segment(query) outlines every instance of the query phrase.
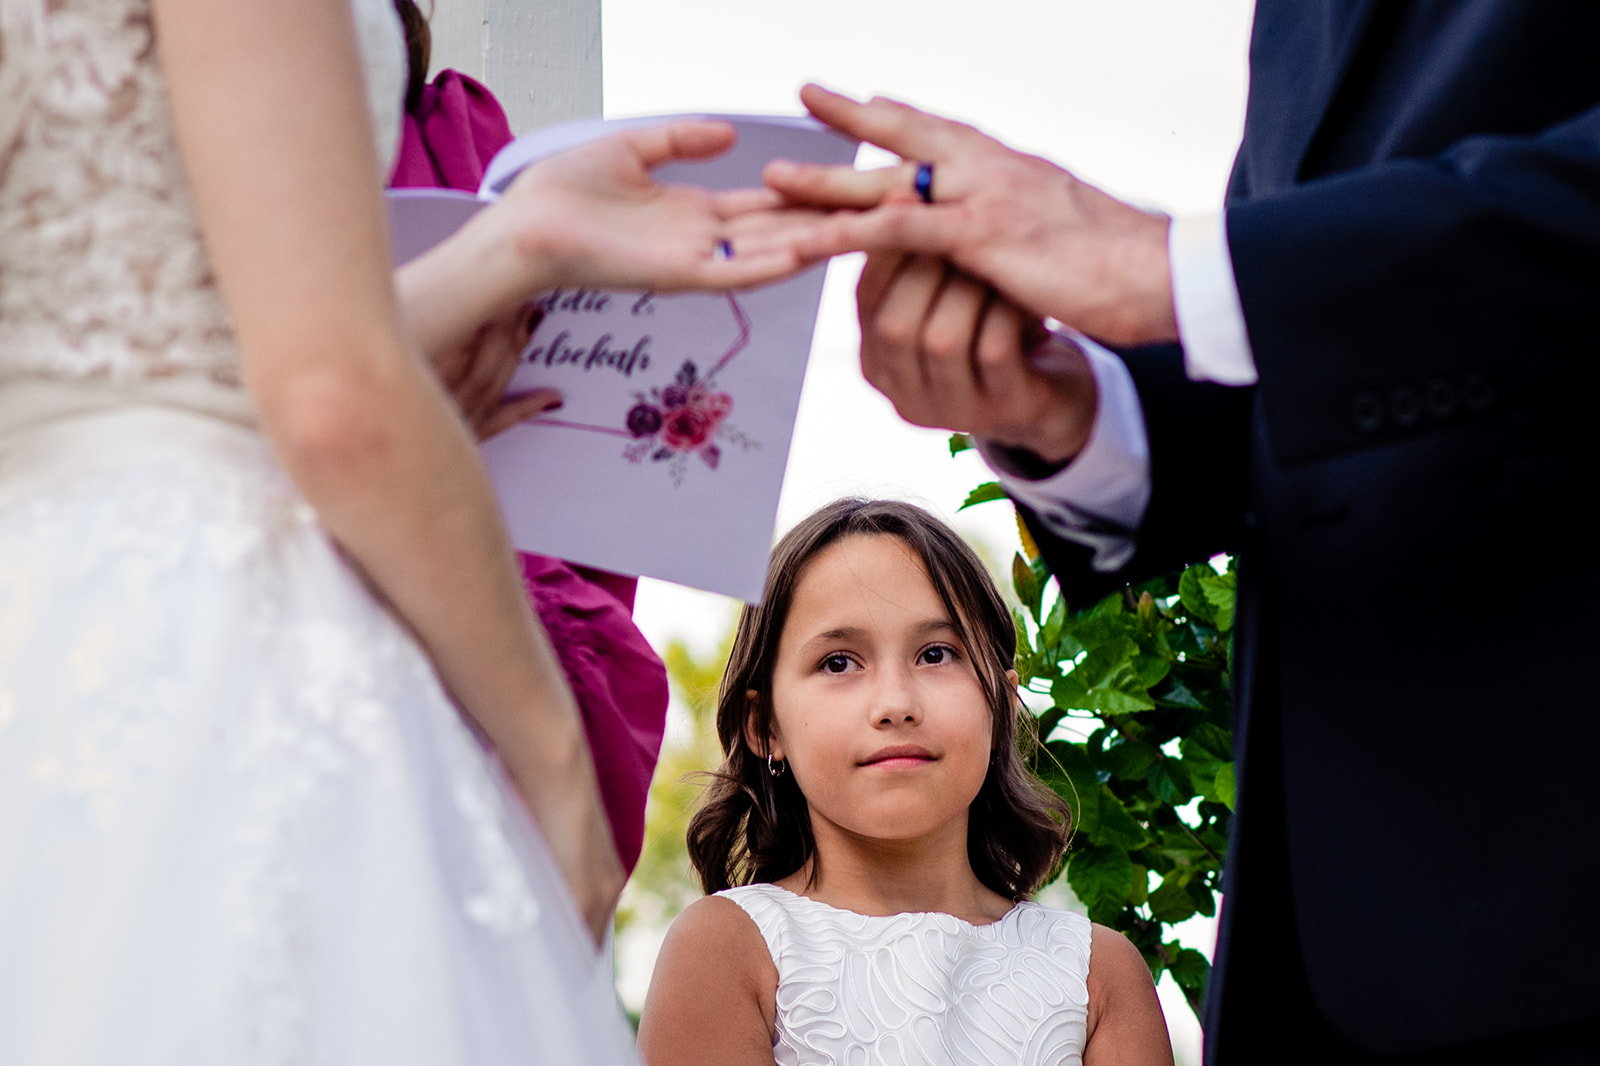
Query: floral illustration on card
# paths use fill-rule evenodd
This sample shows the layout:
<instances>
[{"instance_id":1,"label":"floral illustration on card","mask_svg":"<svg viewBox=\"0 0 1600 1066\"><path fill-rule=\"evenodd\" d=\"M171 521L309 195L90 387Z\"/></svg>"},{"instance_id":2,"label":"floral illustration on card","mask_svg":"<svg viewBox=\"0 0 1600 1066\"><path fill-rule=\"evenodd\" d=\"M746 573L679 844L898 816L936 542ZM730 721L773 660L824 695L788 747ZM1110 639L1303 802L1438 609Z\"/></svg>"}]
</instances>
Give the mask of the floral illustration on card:
<instances>
[{"instance_id":1,"label":"floral illustration on card","mask_svg":"<svg viewBox=\"0 0 1600 1066\"><path fill-rule=\"evenodd\" d=\"M633 462L665 462L675 484L681 484L689 456L696 456L713 471L720 465L724 444L749 449L758 445L725 419L733 407L733 397L708 385L709 375L702 379L693 360L685 360L671 385L652 388L648 394L636 394L637 401L626 414L626 426L637 442L624 449L623 456Z\"/></svg>"},{"instance_id":2,"label":"floral illustration on card","mask_svg":"<svg viewBox=\"0 0 1600 1066\"><path fill-rule=\"evenodd\" d=\"M669 383L633 393L631 405L622 413L623 428L540 418L541 424L588 430L631 438L620 456L632 463L660 463L675 486L682 486L690 468L690 458L697 458L711 472L718 469L728 449L753 450L761 445L727 420L734 407L734 396L716 386L716 378L749 343L751 332L749 321L733 294L725 294L739 332L730 346L704 374L693 359L684 360Z\"/></svg>"}]
</instances>

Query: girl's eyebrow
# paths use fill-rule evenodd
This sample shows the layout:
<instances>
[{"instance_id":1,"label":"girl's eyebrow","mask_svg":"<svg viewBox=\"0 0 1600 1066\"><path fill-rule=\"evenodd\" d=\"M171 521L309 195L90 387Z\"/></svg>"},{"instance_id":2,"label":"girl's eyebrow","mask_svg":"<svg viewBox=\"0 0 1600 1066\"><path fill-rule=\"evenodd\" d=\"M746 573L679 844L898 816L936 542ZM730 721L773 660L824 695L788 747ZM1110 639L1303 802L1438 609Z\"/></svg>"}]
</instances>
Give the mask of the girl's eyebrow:
<instances>
[{"instance_id":1,"label":"girl's eyebrow","mask_svg":"<svg viewBox=\"0 0 1600 1066\"><path fill-rule=\"evenodd\" d=\"M867 636L867 629L856 626L841 626L818 633L809 639L807 643L860 640ZM957 632L952 622L944 618L932 618L919 623L913 627L912 632L919 636L937 632Z\"/></svg>"}]
</instances>

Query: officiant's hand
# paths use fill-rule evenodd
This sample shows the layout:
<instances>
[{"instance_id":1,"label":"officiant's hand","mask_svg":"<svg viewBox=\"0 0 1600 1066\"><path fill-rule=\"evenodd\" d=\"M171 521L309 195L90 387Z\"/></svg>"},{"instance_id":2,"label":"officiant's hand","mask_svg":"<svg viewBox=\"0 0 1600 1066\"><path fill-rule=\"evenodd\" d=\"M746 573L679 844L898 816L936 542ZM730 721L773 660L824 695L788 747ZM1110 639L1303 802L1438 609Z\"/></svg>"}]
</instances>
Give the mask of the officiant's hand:
<instances>
[{"instance_id":1,"label":"officiant's hand","mask_svg":"<svg viewBox=\"0 0 1600 1066\"><path fill-rule=\"evenodd\" d=\"M1031 452L1050 465L1062 465L1077 455L1088 439L1096 409L1096 386L1085 355L1067 338L1054 334L984 284L931 257L878 253L868 256L857 290L862 339L861 358L864 377L890 399L901 416L914 424L967 432L999 444Z\"/></svg>"},{"instance_id":2,"label":"officiant's hand","mask_svg":"<svg viewBox=\"0 0 1600 1066\"><path fill-rule=\"evenodd\" d=\"M802 101L818 119L846 134L890 150L906 161L898 166L869 171L780 162L768 166L766 182L795 204L842 209L799 240L800 252L817 259L852 250L907 252L942 258L987 281L1035 316L1054 318L1109 343L1130 345L1177 339L1166 245L1168 218L1124 204L1046 160L1015 151L978 130L881 97L863 104L810 84L801 90ZM915 188L918 163L931 163L931 180L922 197Z\"/></svg>"},{"instance_id":3,"label":"officiant's hand","mask_svg":"<svg viewBox=\"0 0 1600 1066\"><path fill-rule=\"evenodd\" d=\"M785 208L780 197L765 188L715 192L692 186L658 184L651 170L672 162L708 159L721 154L733 145L736 131L727 123L687 121L617 135L558 154L526 168L511 185L499 203L479 216L489 225L494 216L516 236L515 246L532 289L566 286L661 290L746 288L776 280L806 265L793 248L793 236L821 216L816 210Z\"/></svg>"},{"instance_id":4,"label":"officiant's hand","mask_svg":"<svg viewBox=\"0 0 1600 1066\"><path fill-rule=\"evenodd\" d=\"M436 375L455 401L463 419L481 443L511 427L561 405L560 394L554 389L542 388L510 397L505 392L541 314L537 309L524 306L481 327L474 336L431 357Z\"/></svg>"}]
</instances>

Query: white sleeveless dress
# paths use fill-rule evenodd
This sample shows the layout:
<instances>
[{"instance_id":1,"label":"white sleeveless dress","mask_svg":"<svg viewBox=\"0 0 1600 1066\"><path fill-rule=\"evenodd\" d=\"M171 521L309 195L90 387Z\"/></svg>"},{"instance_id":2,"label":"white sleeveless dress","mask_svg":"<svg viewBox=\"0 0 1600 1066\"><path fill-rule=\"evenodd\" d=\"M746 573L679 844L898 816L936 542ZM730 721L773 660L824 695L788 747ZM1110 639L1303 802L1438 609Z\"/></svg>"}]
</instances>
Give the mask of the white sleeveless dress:
<instances>
[{"instance_id":1,"label":"white sleeveless dress","mask_svg":"<svg viewBox=\"0 0 1600 1066\"><path fill-rule=\"evenodd\" d=\"M1084 916L1024 901L995 923L977 926L941 912L864 917L766 884L753 884L719 893L737 903L757 924L777 968L775 1061L785 1066L1081 1066L1086 1034L1091 925Z\"/></svg>"},{"instance_id":2,"label":"white sleeveless dress","mask_svg":"<svg viewBox=\"0 0 1600 1066\"><path fill-rule=\"evenodd\" d=\"M459 719L423 653L341 556L266 449L244 390L228 316L214 282L177 153L146 0L0 0L0 1062L6 1066L336 1064L628 1063L633 1054L612 990L537 831ZM390 0L352 0L383 159L391 158L399 127L404 55Z\"/></svg>"}]
</instances>

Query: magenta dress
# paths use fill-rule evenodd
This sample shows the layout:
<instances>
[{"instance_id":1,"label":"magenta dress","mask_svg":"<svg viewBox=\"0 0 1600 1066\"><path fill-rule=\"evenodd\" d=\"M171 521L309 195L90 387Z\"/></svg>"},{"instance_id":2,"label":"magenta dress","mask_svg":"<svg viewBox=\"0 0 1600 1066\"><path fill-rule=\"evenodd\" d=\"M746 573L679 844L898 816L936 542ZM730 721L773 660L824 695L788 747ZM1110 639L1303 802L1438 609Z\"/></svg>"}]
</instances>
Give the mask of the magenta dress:
<instances>
[{"instance_id":1,"label":"magenta dress","mask_svg":"<svg viewBox=\"0 0 1600 1066\"><path fill-rule=\"evenodd\" d=\"M518 552L525 588L557 651L579 705L595 763L601 794L624 867L631 873L642 847L646 798L664 733L668 696L665 668L630 618L637 580L573 565L557 559ZM405 116L400 150L391 181L393 187L444 187L476 191L490 158L513 137L502 108L485 86L455 71L443 71L422 93L417 108Z\"/></svg>"}]
</instances>

